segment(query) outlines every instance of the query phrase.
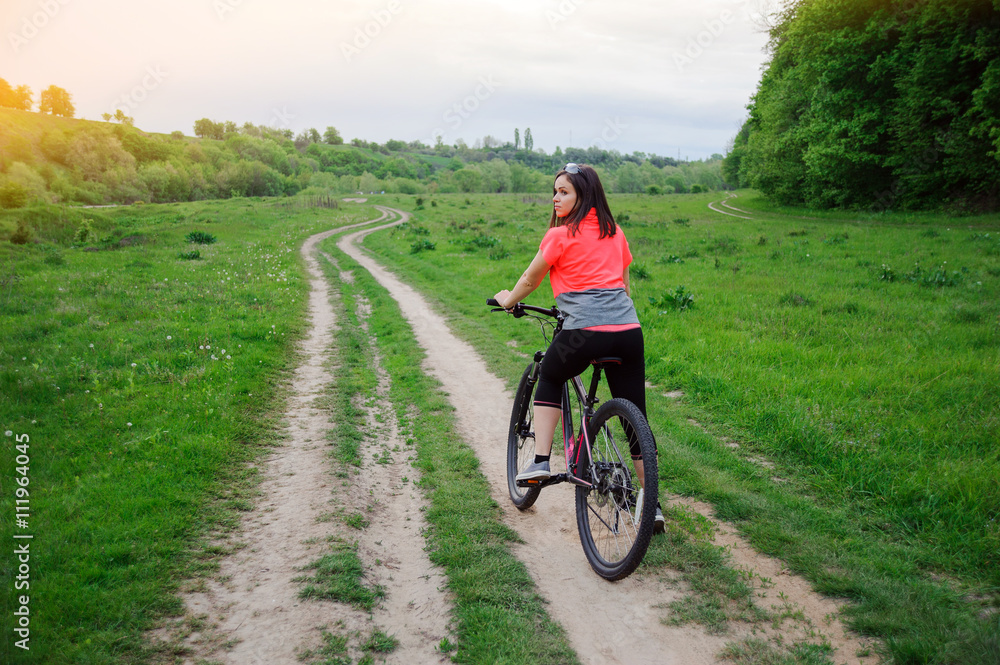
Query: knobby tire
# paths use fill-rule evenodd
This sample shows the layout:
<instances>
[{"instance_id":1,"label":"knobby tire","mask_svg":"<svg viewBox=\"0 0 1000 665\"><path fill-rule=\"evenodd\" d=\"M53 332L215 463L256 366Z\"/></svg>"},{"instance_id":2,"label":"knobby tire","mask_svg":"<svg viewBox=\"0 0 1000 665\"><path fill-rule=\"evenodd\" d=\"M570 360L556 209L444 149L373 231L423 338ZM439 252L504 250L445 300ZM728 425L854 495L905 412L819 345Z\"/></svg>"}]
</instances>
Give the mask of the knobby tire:
<instances>
[{"instance_id":1,"label":"knobby tire","mask_svg":"<svg viewBox=\"0 0 1000 665\"><path fill-rule=\"evenodd\" d=\"M609 580L618 580L628 576L637 568L646 552L652 535L658 494L658 476L656 446L650 427L639 409L632 402L622 399L610 399L595 412L588 428L592 457L592 471L588 480L595 485L591 488L577 486L576 491L577 522L583 549L593 569L602 577ZM639 520L635 523L636 508L640 487L635 467L632 463L626 431L629 426L634 430L644 462L644 490L638 512Z\"/></svg>"}]
</instances>

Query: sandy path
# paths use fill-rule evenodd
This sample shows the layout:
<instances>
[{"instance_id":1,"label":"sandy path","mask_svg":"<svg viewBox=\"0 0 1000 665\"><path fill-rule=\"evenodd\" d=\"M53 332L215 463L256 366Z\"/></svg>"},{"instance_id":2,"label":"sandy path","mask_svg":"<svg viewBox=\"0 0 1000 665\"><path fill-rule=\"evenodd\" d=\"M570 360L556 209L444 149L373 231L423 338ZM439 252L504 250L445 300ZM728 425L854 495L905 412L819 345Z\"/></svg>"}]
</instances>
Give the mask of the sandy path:
<instances>
[{"instance_id":1,"label":"sandy path","mask_svg":"<svg viewBox=\"0 0 1000 665\"><path fill-rule=\"evenodd\" d=\"M368 336L378 382L375 395L356 397L367 414L367 431L362 474L354 481L354 489L344 496L343 508L366 516L370 524L359 534L349 534L359 542L359 553L369 583L381 585L388 590L387 597L373 613L372 620L384 632L397 638L399 645L393 653L380 655L379 663L400 664L447 662L449 658L437 651L442 638L455 639L449 628L453 604L444 590L448 582L443 570L430 562L426 550L426 541L422 533L428 526L424 516L427 504L416 485L421 474L408 461L416 456L415 449L401 432L389 396L391 380L384 368L375 340ZM362 329L367 333L371 307L366 298L357 295L357 315ZM353 275L348 271L340 271L341 281L353 282ZM322 251L322 257L339 269L335 260Z\"/></svg>"},{"instance_id":2,"label":"sandy path","mask_svg":"<svg viewBox=\"0 0 1000 665\"><path fill-rule=\"evenodd\" d=\"M707 207L715 212L726 215L749 220L754 218L747 216L751 213L732 207L726 203L730 198L734 198L736 194L731 194L721 201L707 203ZM719 204L734 211L746 213L744 215L740 215L715 208L715 204Z\"/></svg>"},{"instance_id":3,"label":"sandy path","mask_svg":"<svg viewBox=\"0 0 1000 665\"><path fill-rule=\"evenodd\" d=\"M410 215L398 210L379 208L401 216L398 221L357 231L340 239L337 246L369 271L397 302L427 354L424 369L440 381L457 411L460 429L476 453L490 482L493 498L503 507L506 520L525 541L513 550L525 562L542 595L550 602L547 608L553 618L562 624L583 663L693 665L718 663L717 654L734 636L710 636L695 626L674 627L663 624L664 605L683 596L677 585L653 576L635 576L611 584L594 574L583 554L576 528L572 488L565 484L546 489L533 508L521 514L509 502L505 477L505 445L509 411L513 398L500 379L491 374L470 345L456 337L417 291L399 280L359 248L360 241L370 233L405 222ZM828 636L836 651L836 663L866 662L854 655L865 646L849 635L833 616L838 604L811 591L807 582L788 574L781 562L756 553L736 533L733 528L715 521L718 527L717 544L729 548L737 565L753 570L773 584L765 593L772 599L784 598L801 610L808 623ZM711 506L685 501L688 506L711 517Z\"/></svg>"},{"instance_id":4,"label":"sandy path","mask_svg":"<svg viewBox=\"0 0 1000 665\"><path fill-rule=\"evenodd\" d=\"M317 243L332 235L387 218L385 210L380 218L313 235L300 248L310 276L310 332L301 345L302 362L294 372L286 414L288 440L264 459L259 501L242 525L239 550L221 560L219 573L182 597L188 609L183 619L153 633L152 640L179 643L187 650L184 665L206 662L240 665L300 663L299 652L321 646L321 627L337 634L354 631L363 639L377 628L399 639L399 646L386 662L437 662L441 656L434 649L447 634L451 607L441 591L442 573L430 563L424 551L422 498L416 490L380 492L380 500L359 504L358 497L368 498L372 482L388 488L399 484L399 475L415 473L403 455L390 453L391 462L378 464L366 454L366 472L349 484L334 476L326 435L331 426L329 414L315 403L334 381L328 367L336 320L329 286L315 256ZM336 603L302 600L297 596L303 585L292 580L304 574L303 568L330 551L326 541L330 535L359 541L359 552L369 563L379 558L384 562L379 570L371 571L369 582L380 583L388 589L385 603L371 614ZM365 509L372 522L362 535L329 515L337 509ZM394 419L389 424L387 444L398 445L399 438ZM389 389L383 372L379 392Z\"/></svg>"}]
</instances>

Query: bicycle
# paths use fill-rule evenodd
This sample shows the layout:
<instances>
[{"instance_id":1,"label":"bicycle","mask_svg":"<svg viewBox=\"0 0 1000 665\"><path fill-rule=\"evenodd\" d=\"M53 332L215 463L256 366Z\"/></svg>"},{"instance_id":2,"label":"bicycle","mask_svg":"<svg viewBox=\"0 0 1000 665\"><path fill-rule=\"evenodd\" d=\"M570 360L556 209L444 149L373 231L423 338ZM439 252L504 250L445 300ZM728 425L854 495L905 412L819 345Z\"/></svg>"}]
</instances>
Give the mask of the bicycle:
<instances>
[{"instance_id":1,"label":"bicycle","mask_svg":"<svg viewBox=\"0 0 1000 665\"><path fill-rule=\"evenodd\" d=\"M633 573L646 553L652 534L658 498L658 475L655 439L647 421L638 407L628 400L613 397L595 410L599 401L596 396L602 372L608 365L622 362L618 357L596 358L589 389L584 391L582 376L576 376L563 386L562 407L563 441L567 471L543 480L516 481L517 474L534 461L533 396L545 350L536 352L523 373L516 392L508 433L507 458L507 478L510 497L515 506L522 511L532 507L544 487L564 482L575 484L575 500L578 530L586 557L596 573L607 580L619 580ZM519 303L511 312L517 318L527 316L538 320L547 347L562 328L564 317L556 307L544 308ZM636 442L644 460L641 484L629 451L629 440ZM571 384L577 399L580 426L578 434L573 432L573 411L569 390ZM494 298L486 301L495 311L505 311ZM545 333L551 327L551 337Z\"/></svg>"}]
</instances>

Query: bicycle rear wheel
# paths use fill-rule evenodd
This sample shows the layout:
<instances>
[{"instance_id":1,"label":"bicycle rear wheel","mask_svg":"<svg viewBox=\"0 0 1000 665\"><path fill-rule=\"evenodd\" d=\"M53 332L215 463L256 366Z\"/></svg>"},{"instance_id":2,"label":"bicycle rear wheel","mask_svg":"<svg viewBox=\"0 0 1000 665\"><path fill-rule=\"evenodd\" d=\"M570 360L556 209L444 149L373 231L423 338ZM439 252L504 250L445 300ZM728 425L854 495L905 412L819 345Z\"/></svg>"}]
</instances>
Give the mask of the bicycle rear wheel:
<instances>
[{"instance_id":1,"label":"bicycle rear wheel","mask_svg":"<svg viewBox=\"0 0 1000 665\"><path fill-rule=\"evenodd\" d=\"M536 364L532 363L527 366L522 376L516 393L509 426L507 453L507 473L508 487L511 500L518 509L525 510L532 506L540 493L540 487L517 487L515 476L534 461L535 449L535 438L533 412L534 391L537 377L532 377L532 371Z\"/></svg>"},{"instance_id":2,"label":"bicycle rear wheel","mask_svg":"<svg viewBox=\"0 0 1000 665\"><path fill-rule=\"evenodd\" d=\"M651 539L658 497L658 475L655 439L647 422L638 408L632 402L622 399L611 399L602 405L594 415L588 428L592 460L590 477L593 487L576 486L576 504L578 527L584 551L593 569L607 580L619 580L631 574L641 562ZM631 457L627 433L633 430L643 457L643 482L641 487L636 468Z\"/></svg>"}]
</instances>

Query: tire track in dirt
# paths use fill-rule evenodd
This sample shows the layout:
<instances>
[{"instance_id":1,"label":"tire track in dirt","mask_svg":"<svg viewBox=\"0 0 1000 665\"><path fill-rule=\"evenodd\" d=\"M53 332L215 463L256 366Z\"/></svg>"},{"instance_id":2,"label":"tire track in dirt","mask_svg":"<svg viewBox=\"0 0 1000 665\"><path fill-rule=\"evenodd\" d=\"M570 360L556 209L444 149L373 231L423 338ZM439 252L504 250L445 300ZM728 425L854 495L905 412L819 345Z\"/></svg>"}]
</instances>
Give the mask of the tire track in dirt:
<instances>
[{"instance_id":1,"label":"tire track in dirt","mask_svg":"<svg viewBox=\"0 0 1000 665\"><path fill-rule=\"evenodd\" d=\"M286 413L287 440L262 460L263 472L255 509L245 518L235 546L225 538L218 543L235 551L221 560L219 572L210 579L195 581L194 589L181 595L186 607L185 616L151 633L152 642L169 642L168 651L184 652L184 665L206 662L240 665L300 663L300 652L321 646L320 628L361 633L362 639L376 627L399 639L399 647L385 658L387 663L437 662L440 657L433 649L446 634L452 606L438 589L443 573L431 564L423 550L421 499L415 491L382 491L378 501L364 506L373 514L369 530L359 541L360 554L371 562L380 557L386 564L372 576L387 589L384 605L370 614L335 602L302 600L298 596L303 568L328 552L327 539L330 535L353 536L345 526L333 527L327 519L339 505L357 505L359 491L334 476L326 435L331 426L329 413L316 404L334 380L329 368L336 319L329 285L314 255L319 241L350 229L383 221L390 215L383 209L381 217L313 235L300 248L310 277L310 331L301 344L302 361L293 374ZM413 474L408 462L390 454L391 463L377 464L369 458L368 465L380 467L364 485L364 496L376 481L392 487L403 470ZM388 434L399 439L395 421L390 421Z\"/></svg>"},{"instance_id":2,"label":"tire track in dirt","mask_svg":"<svg viewBox=\"0 0 1000 665\"><path fill-rule=\"evenodd\" d=\"M443 637L455 638L449 631L453 603L446 593L447 579L442 569L430 562L422 533L428 525L424 517L425 501L416 486L420 472L409 463L416 453L401 431L389 397L391 378L385 369L376 343L369 337L372 366L378 381L375 393L369 396L357 395L356 399L366 413L367 422L363 469L352 490L342 496L342 507L367 516L370 524L358 535L359 553L369 583L384 586L387 596L373 614L374 623L384 632L397 638L400 644L393 653L379 655L379 662L401 664L447 662L449 657L436 650ZM361 328L367 335L371 306L366 298L356 294L356 314ZM321 252L322 257L338 270L341 281L354 282L350 271L342 271L331 255Z\"/></svg>"},{"instance_id":3,"label":"tire track in dirt","mask_svg":"<svg viewBox=\"0 0 1000 665\"><path fill-rule=\"evenodd\" d=\"M729 194L725 199L718 201L708 203L707 207L715 212L726 215L749 220L754 219L748 215L751 213L732 207L725 202L737 195L733 194ZM717 203L731 210L745 213L745 215L740 215L722 210L715 207Z\"/></svg>"},{"instance_id":4,"label":"tire track in dirt","mask_svg":"<svg viewBox=\"0 0 1000 665\"><path fill-rule=\"evenodd\" d=\"M456 411L460 432L479 457L493 496L504 511L505 521L519 533L525 544L513 546L514 553L526 564L541 593L549 602L547 612L564 627L581 661L588 664L660 664L693 665L721 663L717 655L727 643L750 634L750 627L736 628L727 636L709 635L697 626L668 626L662 621L669 603L686 595L675 581L660 575L635 575L612 584L595 575L585 558L577 534L572 486L560 485L544 490L533 508L522 513L510 504L506 485L505 450L510 407L514 398L502 381L490 373L471 345L456 337L421 294L381 266L359 246L365 235L404 223L411 216L397 209L379 208L400 216L396 221L343 236L337 246L369 271L397 302L427 355L424 369L442 383ZM829 636L837 663L863 663L872 661L855 655L868 646L849 633L835 616L839 604L812 591L807 581L789 574L782 562L755 552L730 526L714 519L710 505L666 496L663 502L678 501L708 517L717 527L716 543L729 549L737 566L757 573L755 580L768 579L767 597L785 599L789 607L802 611L806 631L814 630ZM797 628L788 631L788 637L797 638Z\"/></svg>"}]
</instances>

